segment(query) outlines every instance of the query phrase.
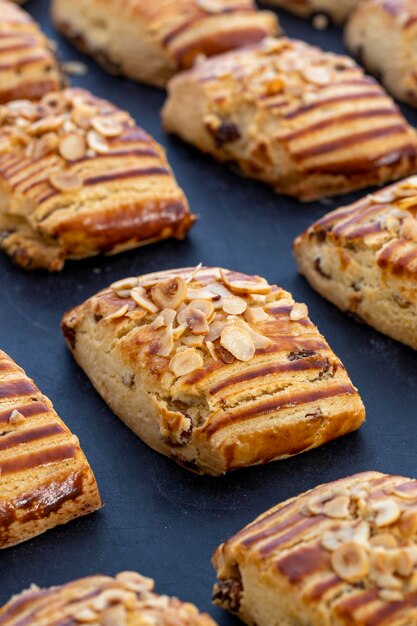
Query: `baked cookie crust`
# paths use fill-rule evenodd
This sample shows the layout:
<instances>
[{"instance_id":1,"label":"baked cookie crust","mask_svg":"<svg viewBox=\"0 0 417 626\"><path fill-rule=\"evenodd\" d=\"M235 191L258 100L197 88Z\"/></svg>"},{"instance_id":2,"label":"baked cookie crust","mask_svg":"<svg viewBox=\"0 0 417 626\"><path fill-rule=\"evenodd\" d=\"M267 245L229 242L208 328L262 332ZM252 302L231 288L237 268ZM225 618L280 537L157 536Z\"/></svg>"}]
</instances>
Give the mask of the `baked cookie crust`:
<instances>
[{"instance_id":1,"label":"baked cookie crust","mask_svg":"<svg viewBox=\"0 0 417 626\"><path fill-rule=\"evenodd\" d=\"M279 28L277 18L272 12L257 10L254 0L159 0L156 4L145 0L77 0L76 5L70 0L54 0L52 4L53 20L58 29L80 49L96 58L107 71L162 87L173 74L182 69L191 67L196 58L203 56L211 56L246 45L254 44L267 36L277 35Z\"/></svg>"},{"instance_id":2,"label":"baked cookie crust","mask_svg":"<svg viewBox=\"0 0 417 626\"><path fill-rule=\"evenodd\" d=\"M299 270L319 293L344 311L349 311L378 330L417 350L417 292L416 287L417 265L417 223L415 213L417 198L417 177L411 177L368 196L352 204L341 208L326 215L315 223L294 241L294 251Z\"/></svg>"},{"instance_id":3,"label":"baked cookie crust","mask_svg":"<svg viewBox=\"0 0 417 626\"><path fill-rule=\"evenodd\" d=\"M92 576L47 589L40 589L34 585L29 589L11 599L0 611L0 621L5 626L11 626L29 619L32 626L60 626L65 623L74 625L91 623L97 626L135 626L152 623L158 626L215 626L215 622L206 614L200 613L194 605L182 602L176 598L157 594L153 591L154 581L134 572L122 572L113 577L98 575Z\"/></svg>"},{"instance_id":4,"label":"baked cookie crust","mask_svg":"<svg viewBox=\"0 0 417 626\"><path fill-rule=\"evenodd\" d=\"M41 393L34 383L8 355L0 350L0 549L20 543L59 525L101 508L101 502L94 476L77 438L73 435L57 415L50 400Z\"/></svg>"},{"instance_id":5,"label":"baked cookie crust","mask_svg":"<svg viewBox=\"0 0 417 626\"><path fill-rule=\"evenodd\" d=\"M417 481L402 477L385 475L378 472L366 472L323 485L279 505L262 515L219 547L212 560L219 579L213 594L215 604L237 615L248 625L269 626L283 624L291 626L414 626L417 622Z\"/></svg>"},{"instance_id":6,"label":"baked cookie crust","mask_svg":"<svg viewBox=\"0 0 417 626\"><path fill-rule=\"evenodd\" d=\"M187 200L179 187L167 162L164 149L136 124L129 114L81 89L67 89L63 91L48 94L38 103L23 101L13 102L0 109L0 246L17 264L26 269L43 268L53 271L61 270L67 259L78 259L102 253L112 254L170 237L183 238L196 218L189 211Z\"/></svg>"},{"instance_id":7,"label":"baked cookie crust","mask_svg":"<svg viewBox=\"0 0 417 626\"><path fill-rule=\"evenodd\" d=\"M36 23L29 14L14 3L7 0L0 0L0 104L13 100L22 99L36 100L46 93L62 88L62 76L60 72L58 63L52 51L51 45Z\"/></svg>"},{"instance_id":8,"label":"baked cookie crust","mask_svg":"<svg viewBox=\"0 0 417 626\"><path fill-rule=\"evenodd\" d=\"M361 2L351 16L346 26L345 37L347 47L371 73L375 74L388 90L397 98L415 107L417 106L417 48L416 44L417 32L417 0L366 0ZM384 46L380 45L383 40Z\"/></svg>"},{"instance_id":9,"label":"baked cookie crust","mask_svg":"<svg viewBox=\"0 0 417 626\"><path fill-rule=\"evenodd\" d=\"M343 193L413 173L416 168L416 133L407 123L389 96L348 57L328 53L299 41L282 38L265 40L261 44L210 59L173 78L168 87L169 96L162 113L165 129L222 161L237 165L244 174L268 183L279 192L307 200Z\"/></svg>"},{"instance_id":10,"label":"baked cookie crust","mask_svg":"<svg viewBox=\"0 0 417 626\"><path fill-rule=\"evenodd\" d=\"M343 366L309 318L306 305L294 302L289 293L259 277L217 268L198 267L163 272L125 279L100 292L65 315L62 324L64 336L76 360L113 411L151 447L195 472L219 475L233 469L292 456L359 428L365 417L364 407Z\"/></svg>"}]
</instances>

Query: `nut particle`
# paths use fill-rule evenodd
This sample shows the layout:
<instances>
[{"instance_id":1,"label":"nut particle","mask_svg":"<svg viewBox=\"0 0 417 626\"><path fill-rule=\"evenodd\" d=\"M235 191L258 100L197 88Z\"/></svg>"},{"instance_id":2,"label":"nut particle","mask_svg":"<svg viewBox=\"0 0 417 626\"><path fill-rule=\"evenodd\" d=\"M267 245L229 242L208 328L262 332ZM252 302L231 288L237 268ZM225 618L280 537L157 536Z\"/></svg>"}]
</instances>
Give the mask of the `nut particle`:
<instances>
[{"instance_id":1,"label":"nut particle","mask_svg":"<svg viewBox=\"0 0 417 626\"><path fill-rule=\"evenodd\" d=\"M204 362L201 354L195 348L187 348L182 351L175 354L170 360L169 367L176 377L186 375L202 367Z\"/></svg>"},{"instance_id":2,"label":"nut particle","mask_svg":"<svg viewBox=\"0 0 417 626\"><path fill-rule=\"evenodd\" d=\"M221 333L220 342L223 348L224 348L237 359L245 362L251 360L255 353L255 345L249 334L244 330L235 326L226 326Z\"/></svg>"},{"instance_id":3,"label":"nut particle","mask_svg":"<svg viewBox=\"0 0 417 626\"><path fill-rule=\"evenodd\" d=\"M295 303L293 306L292 310L290 313L290 317L291 321L299 321L308 317L308 309L306 304L302 303Z\"/></svg>"},{"instance_id":4,"label":"nut particle","mask_svg":"<svg viewBox=\"0 0 417 626\"><path fill-rule=\"evenodd\" d=\"M340 578L348 582L358 582L369 573L370 563L367 551L364 547L353 542L347 542L335 550L331 556L331 561L333 569Z\"/></svg>"}]
</instances>

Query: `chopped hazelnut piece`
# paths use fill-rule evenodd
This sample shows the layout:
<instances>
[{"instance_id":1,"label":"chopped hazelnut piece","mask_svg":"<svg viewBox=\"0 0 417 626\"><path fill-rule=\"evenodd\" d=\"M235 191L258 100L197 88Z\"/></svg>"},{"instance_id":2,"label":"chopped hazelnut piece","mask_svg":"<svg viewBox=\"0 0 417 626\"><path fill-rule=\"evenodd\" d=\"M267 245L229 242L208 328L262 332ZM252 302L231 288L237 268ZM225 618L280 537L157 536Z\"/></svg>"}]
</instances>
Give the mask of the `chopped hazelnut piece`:
<instances>
[{"instance_id":1,"label":"chopped hazelnut piece","mask_svg":"<svg viewBox=\"0 0 417 626\"><path fill-rule=\"evenodd\" d=\"M224 299L222 305L223 311L229 314L237 315L241 314L245 312L247 308L247 304L245 300L238 296L229 296Z\"/></svg>"},{"instance_id":2,"label":"chopped hazelnut piece","mask_svg":"<svg viewBox=\"0 0 417 626\"><path fill-rule=\"evenodd\" d=\"M299 321L308 317L308 309L305 303L295 303L293 306L292 310L290 313L290 317L291 321Z\"/></svg>"},{"instance_id":3,"label":"chopped hazelnut piece","mask_svg":"<svg viewBox=\"0 0 417 626\"><path fill-rule=\"evenodd\" d=\"M221 333L220 341L221 345L237 359L241 361L248 361L252 359L255 353L255 346L253 341L249 334L244 330L235 326L226 326Z\"/></svg>"},{"instance_id":4,"label":"chopped hazelnut piece","mask_svg":"<svg viewBox=\"0 0 417 626\"><path fill-rule=\"evenodd\" d=\"M8 423L11 425L17 425L15 426L22 424L26 422L26 419L22 413L21 413L17 410L13 410L9 418Z\"/></svg>"},{"instance_id":5,"label":"chopped hazelnut piece","mask_svg":"<svg viewBox=\"0 0 417 626\"><path fill-rule=\"evenodd\" d=\"M86 142L84 137L78 133L73 132L66 135L61 138L59 142L58 149L61 156L68 161L74 161L80 159L85 156L87 148Z\"/></svg>"},{"instance_id":6,"label":"chopped hazelnut piece","mask_svg":"<svg viewBox=\"0 0 417 626\"><path fill-rule=\"evenodd\" d=\"M82 186L82 180L76 175L69 172L55 172L50 175L49 181L53 187L57 190L61 192L69 192L67 193L78 191Z\"/></svg>"},{"instance_id":7,"label":"chopped hazelnut piece","mask_svg":"<svg viewBox=\"0 0 417 626\"><path fill-rule=\"evenodd\" d=\"M176 377L179 377L190 373L202 367L204 362L201 354L195 348L186 348L185 350L176 353L172 358L169 364L169 367Z\"/></svg>"},{"instance_id":8,"label":"chopped hazelnut piece","mask_svg":"<svg viewBox=\"0 0 417 626\"><path fill-rule=\"evenodd\" d=\"M371 509L376 515L374 520L376 527L383 527L391 525L397 521L401 515L401 511L398 504L394 500L390 499L383 499L375 502L371 504Z\"/></svg>"},{"instance_id":9,"label":"chopped hazelnut piece","mask_svg":"<svg viewBox=\"0 0 417 626\"><path fill-rule=\"evenodd\" d=\"M98 154L104 154L109 152L109 147L108 143L105 138L94 130L90 130L87 134L87 141L89 148Z\"/></svg>"},{"instance_id":10,"label":"chopped hazelnut piece","mask_svg":"<svg viewBox=\"0 0 417 626\"><path fill-rule=\"evenodd\" d=\"M122 317L128 312L129 308L128 304L125 304L114 312L106 316L105 319L108 320L114 319Z\"/></svg>"},{"instance_id":11,"label":"chopped hazelnut piece","mask_svg":"<svg viewBox=\"0 0 417 626\"><path fill-rule=\"evenodd\" d=\"M402 513L399 522L399 528L402 534L408 537L414 537L417 533L417 509L411 509Z\"/></svg>"},{"instance_id":12,"label":"chopped hazelnut piece","mask_svg":"<svg viewBox=\"0 0 417 626\"><path fill-rule=\"evenodd\" d=\"M184 279L180 277L174 277L161 282L152 287L151 294L153 301L161 308L177 309L180 304L184 301L187 288Z\"/></svg>"},{"instance_id":13,"label":"chopped hazelnut piece","mask_svg":"<svg viewBox=\"0 0 417 626\"><path fill-rule=\"evenodd\" d=\"M327 516L333 518L339 518L344 519L349 517L349 513L350 499L348 496L338 496L324 503L323 508L323 513Z\"/></svg>"},{"instance_id":14,"label":"chopped hazelnut piece","mask_svg":"<svg viewBox=\"0 0 417 626\"><path fill-rule=\"evenodd\" d=\"M139 306L152 313L157 313L159 309L146 295L144 288L140 286L134 287L131 291L131 297Z\"/></svg>"},{"instance_id":15,"label":"chopped hazelnut piece","mask_svg":"<svg viewBox=\"0 0 417 626\"><path fill-rule=\"evenodd\" d=\"M105 137L115 137L120 136L123 132L123 126L119 120L110 118L102 117L97 116L97 117L92 118L91 123L92 127L101 135Z\"/></svg>"},{"instance_id":16,"label":"chopped hazelnut piece","mask_svg":"<svg viewBox=\"0 0 417 626\"><path fill-rule=\"evenodd\" d=\"M332 553L331 558L332 567L338 576L343 580L350 582L357 582L363 579L368 574L370 567L370 563L367 551L364 547L353 542L347 542L338 548Z\"/></svg>"}]
</instances>

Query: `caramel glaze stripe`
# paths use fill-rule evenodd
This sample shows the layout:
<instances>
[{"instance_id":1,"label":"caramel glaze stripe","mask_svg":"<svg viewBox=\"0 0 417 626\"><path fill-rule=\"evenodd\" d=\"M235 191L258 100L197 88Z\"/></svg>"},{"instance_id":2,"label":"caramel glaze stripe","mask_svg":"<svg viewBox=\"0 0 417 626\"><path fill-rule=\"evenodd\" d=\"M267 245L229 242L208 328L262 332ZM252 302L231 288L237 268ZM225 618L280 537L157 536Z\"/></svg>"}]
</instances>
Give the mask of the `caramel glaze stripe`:
<instances>
[{"instance_id":1,"label":"caramel glaze stripe","mask_svg":"<svg viewBox=\"0 0 417 626\"><path fill-rule=\"evenodd\" d=\"M296 371L321 370L326 367L328 363L328 359L319 357L314 360L309 358L305 358L286 363L281 363L267 366L249 371L237 376L225 380L210 388L209 393L214 395L226 388L231 387L250 380L262 378L279 373L287 373Z\"/></svg>"},{"instance_id":2,"label":"caramel glaze stripe","mask_svg":"<svg viewBox=\"0 0 417 626\"><path fill-rule=\"evenodd\" d=\"M313 585L308 594L309 598L313 601L319 601L329 591L333 589L341 584L341 579L335 575L332 575L325 580L321 580Z\"/></svg>"},{"instance_id":3,"label":"caramel glaze stripe","mask_svg":"<svg viewBox=\"0 0 417 626\"><path fill-rule=\"evenodd\" d=\"M309 126L292 131L285 135L280 135L279 140L291 141L322 129L330 127L334 125L348 121L366 118L384 116L395 116L399 117L398 110L393 107L379 108L365 110L349 112L324 119Z\"/></svg>"},{"instance_id":4,"label":"caramel glaze stripe","mask_svg":"<svg viewBox=\"0 0 417 626\"><path fill-rule=\"evenodd\" d=\"M319 400L345 395L357 394L353 385L343 384L328 388L312 391L304 391L292 394L288 393L284 394L280 397L261 403L255 403L235 411L230 411L224 415L221 414L212 418L202 430L210 438L222 428L234 422L242 422L259 416L277 412L283 409L300 406Z\"/></svg>"},{"instance_id":5,"label":"caramel glaze stripe","mask_svg":"<svg viewBox=\"0 0 417 626\"><path fill-rule=\"evenodd\" d=\"M416 147L410 143L407 143L398 148L382 154L376 157L356 158L339 161L335 161L334 158L330 161L322 162L318 165L313 165L310 167L304 167L304 171L310 173L325 172L330 173L335 172L345 174L349 176L362 173L376 168L394 164L405 158L412 158L415 163L417 155Z\"/></svg>"},{"instance_id":6,"label":"caramel glaze stripe","mask_svg":"<svg viewBox=\"0 0 417 626\"><path fill-rule=\"evenodd\" d=\"M184 22L175 28L171 29L164 37L162 41L163 45L167 47L179 36L185 32L185 31L199 23L208 20L213 16L202 11L201 14ZM256 12L256 9L252 7L243 6L241 7L235 7L225 8L217 12L216 15L231 13L252 13Z\"/></svg>"},{"instance_id":7,"label":"caramel glaze stripe","mask_svg":"<svg viewBox=\"0 0 417 626\"><path fill-rule=\"evenodd\" d=\"M26 396L39 393L37 389L29 380L25 379L19 379L21 380L12 381L0 382L0 399L10 399L21 396Z\"/></svg>"},{"instance_id":8,"label":"caramel glaze stripe","mask_svg":"<svg viewBox=\"0 0 417 626\"><path fill-rule=\"evenodd\" d=\"M343 137L318 144L296 151L292 151L292 156L301 160L335 151L339 149L344 149L348 147L372 139L397 134L401 134L407 129L403 123L397 123L382 128L378 128L351 134Z\"/></svg>"},{"instance_id":9,"label":"caramel glaze stripe","mask_svg":"<svg viewBox=\"0 0 417 626\"><path fill-rule=\"evenodd\" d=\"M5 71L14 69L18 69L32 65L37 63L40 61L48 61L50 57L47 52L41 54L33 55L20 60L18 60L12 63L8 63L0 64L0 71ZM28 79L23 82L31 83L32 81Z\"/></svg>"},{"instance_id":10,"label":"caramel glaze stripe","mask_svg":"<svg viewBox=\"0 0 417 626\"><path fill-rule=\"evenodd\" d=\"M365 221L365 218L369 218L371 216L376 216L383 211L386 207L381 204L372 204L366 208L362 208L361 210L355 210L352 216L345 220L338 220L338 222L332 230L332 234L337 237L346 235L349 227Z\"/></svg>"},{"instance_id":11,"label":"caramel glaze stripe","mask_svg":"<svg viewBox=\"0 0 417 626\"><path fill-rule=\"evenodd\" d=\"M316 543L313 545L302 546L277 561L277 567L284 577L285 576L291 584L298 584L302 583L304 579L317 573L328 570L330 565L330 555L320 544ZM342 581L336 578L339 583Z\"/></svg>"},{"instance_id":12,"label":"caramel glaze stripe","mask_svg":"<svg viewBox=\"0 0 417 626\"><path fill-rule=\"evenodd\" d=\"M59 423L52 423L50 424L45 424L35 428L25 429L20 429L16 431L12 431L0 437L0 452L3 451L8 450L19 445L44 439L67 432Z\"/></svg>"},{"instance_id":13,"label":"caramel glaze stripe","mask_svg":"<svg viewBox=\"0 0 417 626\"><path fill-rule=\"evenodd\" d=\"M17 410L26 418L41 415L45 413L49 413L51 410L47 405L41 402L33 402L26 405L20 406L16 406L0 413L0 424L7 424L12 414L13 410Z\"/></svg>"},{"instance_id":14,"label":"caramel glaze stripe","mask_svg":"<svg viewBox=\"0 0 417 626\"><path fill-rule=\"evenodd\" d=\"M392 258L396 252L407 245L408 241L402 238L394 239L383 247L377 257L377 264L382 268L387 268L391 261L394 266L401 259L401 255L400 257L394 261Z\"/></svg>"},{"instance_id":15,"label":"caramel glaze stripe","mask_svg":"<svg viewBox=\"0 0 417 626\"><path fill-rule=\"evenodd\" d=\"M292 110L284 114L284 119L293 119L299 116L318 108L331 104L348 100L360 100L370 98L383 99L387 99L387 96L379 89L375 89L373 90L357 92L351 94L337 95L331 97L320 99L314 102L309 103Z\"/></svg>"},{"instance_id":16,"label":"caramel glaze stripe","mask_svg":"<svg viewBox=\"0 0 417 626\"><path fill-rule=\"evenodd\" d=\"M414 276L415 270L410 267L417 258L417 248L414 243L409 242L405 242L404 249L405 247L404 253L399 255L392 263L392 273L395 275L399 275L408 271L410 271ZM382 265L379 258L377 263L383 268L383 263ZM414 247L408 248L407 243Z\"/></svg>"},{"instance_id":17,"label":"caramel glaze stripe","mask_svg":"<svg viewBox=\"0 0 417 626\"><path fill-rule=\"evenodd\" d=\"M288 542L293 540L300 535L301 535L307 530L320 525L322 521L327 519L325 515L317 515L313 517L303 517L302 521L291 528L285 533L267 543L262 545L259 549L259 553L264 557L268 556L278 548L285 546Z\"/></svg>"},{"instance_id":18,"label":"caramel glaze stripe","mask_svg":"<svg viewBox=\"0 0 417 626\"><path fill-rule=\"evenodd\" d=\"M59 462L75 458L79 447L73 443L67 443L37 452L21 455L0 463L1 475L2 477L6 475L30 469L41 466Z\"/></svg>"}]
</instances>

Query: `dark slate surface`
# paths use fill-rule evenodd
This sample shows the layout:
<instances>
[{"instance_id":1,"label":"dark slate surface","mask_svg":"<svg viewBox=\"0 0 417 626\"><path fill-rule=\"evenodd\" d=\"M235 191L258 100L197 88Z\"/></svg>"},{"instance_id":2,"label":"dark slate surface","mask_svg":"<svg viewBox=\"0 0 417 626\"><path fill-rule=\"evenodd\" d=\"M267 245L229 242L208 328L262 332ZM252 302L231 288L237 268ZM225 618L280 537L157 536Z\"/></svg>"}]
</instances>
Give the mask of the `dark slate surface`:
<instances>
[{"instance_id":1,"label":"dark slate surface","mask_svg":"<svg viewBox=\"0 0 417 626\"><path fill-rule=\"evenodd\" d=\"M255 516L280 501L320 483L358 471L371 469L416 476L417 419L416 353L353 320L316 295L296 272L291 252L292 239L325 211L351 200L356 196L304 205L274 194L268 187L241 178L187 146L163 134L158 115L164 100L164 92L106 75L93 62L78 55L65 41L58 38L60 55L67 60L83 58L89 66L89 75L72 80L128 109L138 122L167 148L170 160L195 212L201 217L186 241L157 244L114 257L69 263L61 274L27 273L11 265L8 258L0 256L0 344L28 373L53 401L59 414L78 436L97 476L105 506L101 512L49 532L33 540L0 553L0 603L32 582L42 585L52 585L97 572L113 574L123 569L135 569L156 579L158 590L197 603L201 609L209 611L222 625L235 621L210 605L210 593L214 577L209 558L217 545ZM68 354L58 327L63 312L114 280L129 275L202 262L260 274L292 291L296 299L307 302L312 317L344 362L367 407L368 420L361 431L293 459L240 471L219 479L194 476L148 448L112 414ZM340 30L333 28L321 33L300 20L282 14L282 22L287 33L335 51L344 50ZM26 6L52 37L57 38L49 21L47 0L32 0ZM416 113L404 109L410 121L417 120Z\"/></svg>"}]
</instances>

